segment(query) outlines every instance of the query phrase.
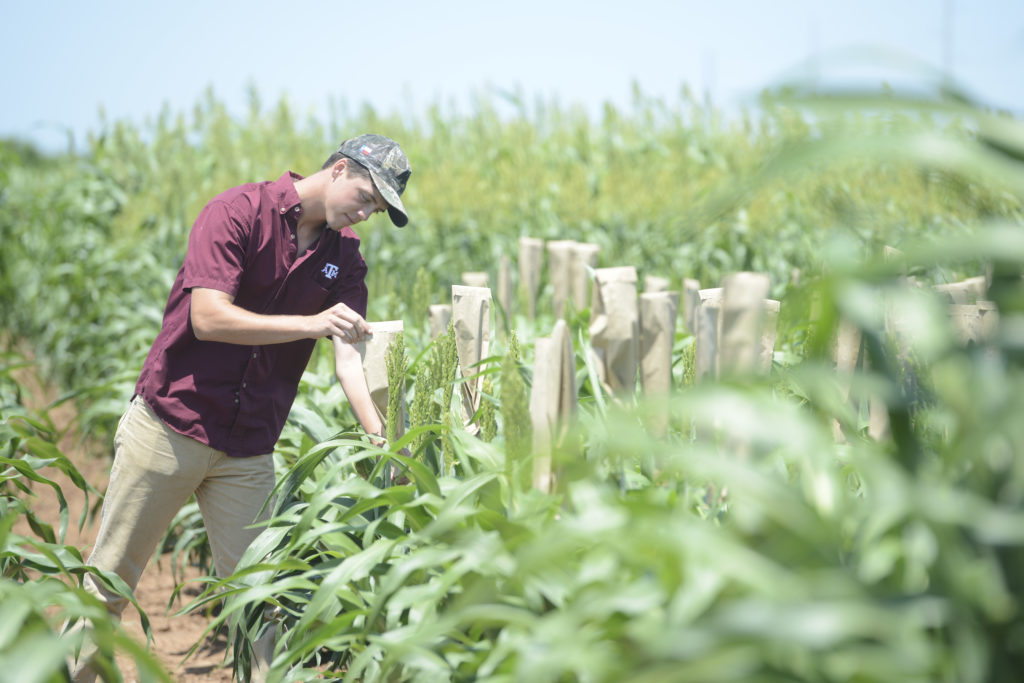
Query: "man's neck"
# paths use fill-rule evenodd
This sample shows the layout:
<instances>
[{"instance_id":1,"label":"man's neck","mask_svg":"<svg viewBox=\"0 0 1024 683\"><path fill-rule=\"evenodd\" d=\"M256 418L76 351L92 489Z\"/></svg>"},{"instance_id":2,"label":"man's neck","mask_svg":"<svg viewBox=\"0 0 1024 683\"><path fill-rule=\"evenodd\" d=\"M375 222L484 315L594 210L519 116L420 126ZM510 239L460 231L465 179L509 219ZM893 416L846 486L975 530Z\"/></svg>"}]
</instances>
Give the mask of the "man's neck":
<instances>
[{"instance_id":1,"label":"man's neck","mask_svg":"<svg viewBox=\"0 0 1024 683\"><path fill-rule=\"evenodd\" d=\"M324 206L324 196L327 190L327 182L328 174L324 171L318 171L295 182L295 190L299 197L299 201L302 205L302 210L296 230L299 246L312 244L324 230L327 217L327 211Z\"/></svg>"},{"instance_id":2,"label":"man's neck","mask_svg":"<svg viewBox=\"0 0 1024 683\"><path fill-rule=\"evenodd\" d=\"M329 175L323 170L294 182L295 189L299 196L302 209L296 230L298 251L300 255L317 240L326 227L325 219L326 217L324 195L326 190L326 181Z\"/></svg>"}]
</instances>

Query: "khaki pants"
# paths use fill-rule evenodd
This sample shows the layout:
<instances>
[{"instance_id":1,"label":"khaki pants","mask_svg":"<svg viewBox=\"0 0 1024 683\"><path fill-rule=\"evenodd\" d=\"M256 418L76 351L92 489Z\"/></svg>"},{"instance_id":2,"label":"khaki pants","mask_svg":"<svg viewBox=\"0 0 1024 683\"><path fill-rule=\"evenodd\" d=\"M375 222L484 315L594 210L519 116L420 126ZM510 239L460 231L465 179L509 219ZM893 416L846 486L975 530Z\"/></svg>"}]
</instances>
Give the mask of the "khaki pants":
<instances>
[{"instance_id":1,"label":"khaki pants","mask_svg":"<svg viewBox=\"0 0 1024 683\"><path fill-rule=\"evenodd\" d=\"M144 569L173 518L194 493L203 517L214 558L217 575L224 576L231 574L242 555L261 529L251 527L276 483L271 454L237 459L175 432L158 418L141 397L135 397L119 423L114 439L115 457L101 515L101 524L89 563L101 569L115 572L134 590ZM110 613L118 618L129 601L107 590L99 581L86 577L85 587L105 602ZM72 680L90 682L96 677L87 667L90 650L83 649ZM266 519L267 509L259 517Z\"/></svg>"}]
</instances>

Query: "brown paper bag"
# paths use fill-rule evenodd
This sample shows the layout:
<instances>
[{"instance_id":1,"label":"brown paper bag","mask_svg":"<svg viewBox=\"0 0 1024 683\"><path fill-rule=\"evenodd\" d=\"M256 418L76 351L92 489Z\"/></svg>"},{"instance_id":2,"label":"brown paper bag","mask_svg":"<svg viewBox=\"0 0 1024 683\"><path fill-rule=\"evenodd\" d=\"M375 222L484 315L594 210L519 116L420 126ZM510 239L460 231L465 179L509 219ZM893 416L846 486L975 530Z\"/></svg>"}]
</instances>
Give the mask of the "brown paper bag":
<instances>
[{"instance_id":1,"label":"brown paper bag","mask_svg":"<svg viewBox=\"0 0 1024 683\"><path fill-rule=\"evenodd\" d=\"M868 433L871 438L878 441L888 438L891 432L887 406L884 400L876 394L868 397L868 410L869 416ZM906 362L909 350L906 340L907 333L899 320L895 318L891 303L883 298L884 328L887 336L895 343L897 356L901 362ZM906 258L904 252L891 246L886 245L883 250L885 262L903 262L901 279L908 284L914 284L913 278L907 277ZM870 358L865 356L863 366L866 371L870 369Z\"/></svg>"},{"instance_id":2,"label":"brown paper bag","mask_svg":"<svg viewBox=\"0 0 1024 683\"><path fill-rule=\"evenodd\" d=\"M935 285L933 289L945 296L949 303L953 304L966 305L974 304L985 297L987 290L987 282L985 276L977 276L959 282Z\"/></svg>"},{"instance_id":3,"label":"brown paper bag","mask_svg":"<svg viewBox=\"0 0 1024 683\"><path fill-rule=\"evenodd\" d=\"M428 319L431 338L434 339L447 332L448 325L452 317L452 306L449 304L433 304L428 307Z\"/></svg>"},{"instance_id":4,"label":"brown paper bag","mask_svg":"<svg viewBox=\"0 0 1024 683\"><path fill-rule=\"evenodd\" d=\"M671 390L672 376L672 353L674 344L679 298L679 292L659 291L642 293L640 297L641 361L641 385L646 398L667 397ZM663 435L668 429L668 412L666 403L663 403L657 415L652 418L651 429L654 434Z\"/></svg>"},{"instance_id":5,"label":"brown paper bag","mask_svg":"<svg viewBox=\"0 0 1024 683\"><path fill-rule=\"evenodd\" d=\"M404 328L404 322L402 320L370 322L371 336L355 346L360 355L364 374L373 404L382 423L386 422L388 399L388 376L386 362L387 349ZM405 406L403 401L400 424L396 426L396 434L400 435L404 432Z\"/></svg>"},{"instance_id":6,"label":"brown paper bag","mask_svg":"<svg viewBox=\"0 0 1024 683\"><path fill-rule=\"evenodd\" d=\"M700 302L695 311L695 332L694 380L699 382L705 379L715 379L718 375L718 331L721 299L717 297L708 297Z\"/></svg>"},{"instance_id":7,"label":"brown paper bag","mask_svg":"<svg viewBox=\"0 0 1024 683\"><path fill-rule=\"evenodd\" d=\"M589 243L572 242L570 249L570 290L573 303L576 311L581 311L587 306L590 300L590 275L587 268L594 269L597 264L597 256L600 250L600 245Z\"/></svg>"},{"instance_id":8,"label":"brown paper bag","mask_svg":"<svg viewBox=\"0 0 1024 683\"><path fill-rule=\"evenodd\" d=\"M698 295L700 302L710 301L714 303L720 303L723 295L723 287L718 287L716 288L707 288L698 290Z\"/></svg>"},{"instance_id":9,"label":"brown paper bag","mask_svg":"<svg viewBox=\"0 0 1024 683\"><path fill-rule=\"evenodd\" d=\"M572 251L576 242L571 240L548 241L546 246L548 255L548 266L549 278L552 289L552 307L555 318L559 318L565 316L565 307L571 293L571 271Z\"/></svg>"},{"instance_id":10,"label":"brown paper bag","mask_svg":"<svg viewBox=\"0 0 1024 683\"><path fill-rule=\"evenodd\" d=\"M861 334L859 327L842 318L837 327L836 334L832 346L832 354L835 364L839 388L843 401L847 401L849 397L851 378L856 368L860 356ZM846 437L838 420L833 419L833 432L835 439L838 443L846 443Z\"/></svg>"},{"instance_id":11,"label":"brown paper bag","mask_svg":"<svg viewBox=\"0 0 1024 683\"><path fill-rule=\"evenodd\" d=\"M500 259L497 283L497 294L498 302L504 312L507 321L510 327L512 323L513 309L512 291L511 264L509 257L503 253Z\"/></svg>"},{"instance_id":12,"label":"brown paper bag","mask_svg":"<svg viewBox=\"0 0 1024 683\"><path fill-rule=\"evenodd\" d=\"M671 386L671 365L679 298L678 292L659 291L641 293L639 314L641 337L640 353L641 357L641 385L645 393L649 395L667 394Z\"/></svg>"},{"instance_id":13,"label":"brown paper bag","mask_svg":"<svg viewBox=\"0 0 1024 683\"><path fill-rule=\"evenodd\" d=\"M872 395L869 399L869 418L868 433L871 438L876 441L882 441L887 439L890 434L890 424L887 407L884 401L878 395Z\"/></svg>"},{"instance_id":14,"label":"brown paper bag","mask_svg":"<svg viewBox=\"0 0 1024 683\"><path fill-rule=\"evenodd\" d=\"M453 285L452 290L453 301L452 308L452 318L461 373L463 378L469 378L479 374L484 368L476 364L488 355L490 336L491 291L487 288ZM479 406L480 398L481 376L462 382L463 416L468 429L469 423Z\"/></svg>"},{"instance_id":15,"label":"brown paper bag","mask_svg":"<svg viewBox=\"0 0 1024 683\"><path fill-rule=\"evenodd\" d=\"M695 381L699 381L704 377L717 378L718 372L720 317L721 300L723 291L721 287L713 288L698 289L696 298L698 303L694 313L695 359Z\"/></svg>"},{"instance_id":16,"label":"brown paper bag","mask_svg":"<svg viewBox=\"0 0 1024 683\"><path fill-rule=\"evenodd\" d=\"M694 336L696 333L696 312L701 300L699 295L700 287L699 280L688 278L683 279L682 302L684 323L688 332Z\"/></svg>"},{"instance_id":17,"label":"brown paper bag","mask_svg":"<svg viewBox=\"0 0 1024 683\"><path fill-rule=\"evenodd\" d=\"M718 362L720 375L752 372L758 368L761 343L761 333L764 316L765 302L770 286L770 280L766 274L745 272L732 274L724 277L719 326L719 353Z\"/></svg>"},{"instance_id":18,"label":"brown paper bag","mask_svg":"<svg viewBox=\"0 0 1024 683\"><path fill-rule=\"evenodd\" d=\"M781 303L777 300L767 299L764 302L764 314L762 325L761 340L759 354L758 370L764 374L770 373L772 365Z\"/></svg>"},{"instance_id":19,"label":"brown paper bag","mask_svg":"<svg viewBox=\"0 0 1024 683\"><path fill-rule=\"evenodd\" d=\"M855 369L859 358L861 339L860 328L846 320L842 319L839 323L833 343L833 358L838 372L842 375L851 376ZM844 397L848 391L848 387L844 392Z\"/></svg>"},{"instance_id":20,"label":"brown paper bag","mask_svg":"<svg viewBox=\"0 0 1024 683\"><path fill-rule=\"evenodd\" d=\"M471 272L464 272L461 274L461 278L463 285L473 287L489 287L489 277L487 272L477 271L473 271Z\"/></svg>"},{"instance_id":21,"label":"brown paper bag","mask_svg":"<svg viewBox=\"0 0 1024 683\"><path fill-rule=\"evenodd\" d=\"M542 239L529 237L519 237L519 283L527 304L527 311L530 321L536 318L536 304L541 278L544 248L544 243Z\"/></svg>"},{"instance_id":22,"label":"brown paper bag","mask_svg":"<svg viewBox=\"0 0 1024 683\"><path fill-rule=\"evenodd\" d=\"M977 304L949 304L949 311L954 337L957 343L962 346L966 346L971 343L979 344L983 339L981 310Z\"/></svg>"},{"instance_id":23,"label":"brown paper bag","mask_svg":"<svg viewBox=\"0 0 1024 683\"><path fill-rule=\"evenodd\" d=\"M664 277L651 275L647 275L644 279L644 293L650 293L668 291L670 286L670 280Z\"/></svg>"},{"instance_id":24,"label":"brown paper bag","mask_svg":"<svg viewBox=\"0 0 1024 683\"><path fill-rule=\"evenodd\" d=\"M535 343L534 377L530 400L530 412L533 429L533 447L534 455L533 478L534 486L543 492L551 492L554 482L551 460L552 447L555 441L563 435L566 427L576 413L577 403L574 351L568 324L562 319L556 321L551 337L537 339Z\"/></svg>"},{"instance_id":25,"label":"brown paper bag","mask_svg":"<svg viewBox=\"0 0 1024 683\"><path fill-rule=\"evenodd\" d=\"M634 266L596 269L590 327L590 353L595 362L600 379L614 394L629 394L635 390L639 361L639 316L636 286L637 276Z\"/></svg>"},{"instance_id":26,"label":"brown paper bag","mask_svg":"<svg viewBox=\"0 0 1024 683\"><path fill-rule=\"evenodd\" d=\"M885 262L897 262L905 261L905 253L900 249L887 245L883 246L883 257ZM905 266L903 275L906 275Z\"/></svg>"},{"instance_id":27,"label":"brown paper bag","mask_svg":"<svg viewBox=\"0 0 1024 683\"><path fill-rule=\"evenodd\" d=\"M994 302L985 300L979 300L977 304L979 309L979 313L981 320L981 335L984 340L991 340L995 339L999 318L998 311Z\"/></svg>"}]
</instances>

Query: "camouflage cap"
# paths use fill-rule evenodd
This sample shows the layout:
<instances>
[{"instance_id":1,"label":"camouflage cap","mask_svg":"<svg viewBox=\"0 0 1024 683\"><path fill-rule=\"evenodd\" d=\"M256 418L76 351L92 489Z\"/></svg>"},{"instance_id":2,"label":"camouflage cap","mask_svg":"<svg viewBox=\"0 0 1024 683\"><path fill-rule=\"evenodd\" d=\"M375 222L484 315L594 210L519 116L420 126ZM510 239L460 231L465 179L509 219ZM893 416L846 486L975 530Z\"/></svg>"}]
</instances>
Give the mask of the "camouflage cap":
<instances>
[{"instance_id":1,"label":"camouflage cap","mask_svg":"<svg viewBox=\"0 0 1024 683\"><path fill-rule=\"evenodd\" d=\"M352 159L368 169L375 186L389 206L388 213L393 223L398 227L404 227L408 222L408 217L400 197L404 190L411 171L409 163L398 143L384 136L373 134L366 134L344 141L337 151Z\"/></svg>"}]
</instances>

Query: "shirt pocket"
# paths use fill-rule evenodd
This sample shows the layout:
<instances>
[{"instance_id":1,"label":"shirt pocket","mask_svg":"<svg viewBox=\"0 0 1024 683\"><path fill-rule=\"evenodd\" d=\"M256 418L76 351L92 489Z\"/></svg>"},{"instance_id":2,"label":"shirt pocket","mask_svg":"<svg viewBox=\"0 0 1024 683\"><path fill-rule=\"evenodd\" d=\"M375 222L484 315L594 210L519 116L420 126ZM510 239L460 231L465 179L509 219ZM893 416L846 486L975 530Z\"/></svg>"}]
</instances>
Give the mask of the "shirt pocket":
<instances>
[{"instance_id":1,"label":"shirt pocket","mask_svg":"<svg viewBox=\"0 0 1024 683\"><path fill-rule=\"evenodd\" d=\"M334 290L340 281L341 275L340 265L331 261L330 259L324 259L312 266L310 275L314 283L326 293Z\"/></svg>"},{"instance_id":2,"label":"shirt pocket","mask_svg":"<svg viewBox=\"0 0 1024 683\"><path fill-rule=\"evenodd\" d=\"M280 312L303 315L311 315L322 311L331 300L341 278L341 272L328 258L316 263L310 263L293 273L282 294L279 308Z\"/></svg>"}]
</instances>

